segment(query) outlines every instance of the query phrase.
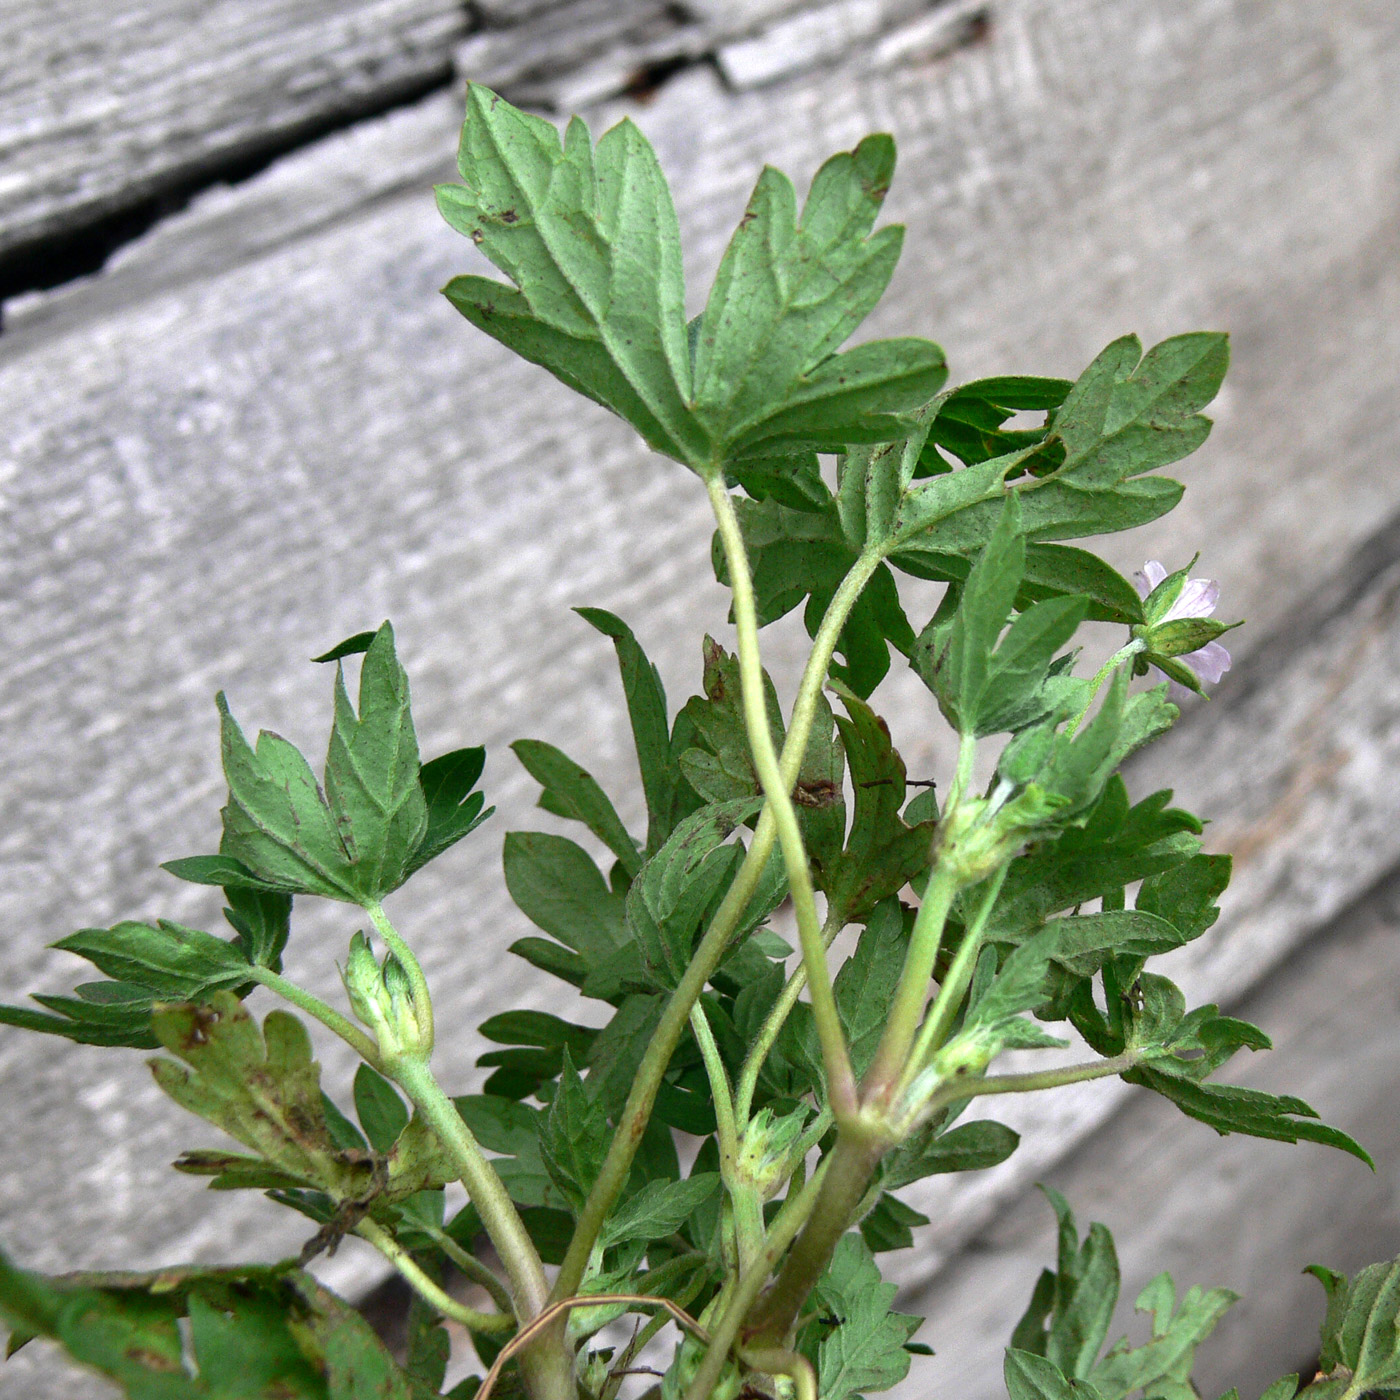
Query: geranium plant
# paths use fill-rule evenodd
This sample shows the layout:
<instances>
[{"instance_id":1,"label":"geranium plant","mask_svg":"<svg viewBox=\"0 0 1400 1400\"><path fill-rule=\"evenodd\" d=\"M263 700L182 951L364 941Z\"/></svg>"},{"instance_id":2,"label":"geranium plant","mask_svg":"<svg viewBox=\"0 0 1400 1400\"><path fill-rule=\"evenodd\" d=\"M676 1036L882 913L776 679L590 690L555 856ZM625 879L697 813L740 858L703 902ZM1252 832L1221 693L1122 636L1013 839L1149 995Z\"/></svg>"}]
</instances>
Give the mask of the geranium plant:
<instances>
[{"instance_id":1,"label":"geranium plant","mask_svg":"<svg viewBox=\"0 0 1400 1400\"><path fill-rule=\"evenodd\" d=\"M894 142L874 135L822 165L802 205L785 175L764 170L699 314L687 321L677 216L652 148L628 120L594 141L578 119L559 130L472 86L455 184L437 191L442 214L506 277L458 276L445 295L473 325L629 422L714 507L714 569L732 591L733 641L703 641L701 690L675 711L628 623L598 608L578 611L616 650L647 818L634 832L586 768L544 740L514 745L547 811L586 830L505 836L504 880L533 932L509 950L601 1013L578 1021L526 1009L490 1017L481 1083L443 1087L432 1071L433 1046L463 1029L439 1025L414 941L385 911L396 889L486 821L478 747L422 761L391 626L350 638L317 659L337 668L325 774L274 733L250 741L219 697L227 794L219 853L170 861L171 875L224 890L231 937L157 921L83 930L59 941L106 978L0 1013L12 1027L149 1052L159 1086L238 1145L192 1148L174 1164L220 1190L256 1190L310 1219L299 1260L45 1278L0 1260L0 1308L17 1345L46 1336L138 1398L439 1396L454 1348L478 1364L451 1397L848 1400L905 1377L920 1321L893 1311L877 1256L916 1243L924 1218L899 1193L926 1175L991 1168L1018 1146L980 1101L1115 1075L1160 1095L1211 1129L1366 1153L1302 1102L1214 1080L1237 1050L1267 1048L1264 1031L1185 998L1151 963L1213 925L1230 860L1201 852L1201 822L1160 791L1131 800L1118 767L1177 720L1164 681L1199 692L1227 667L1215 584L1150 561L1137 587L1075 541L1148 524L1174 507L1184 488L1160 472L1202 445L1228 353L1220 333L1113 341L1076 380L1006 375L951 388L939 346L915 337L845 345L888 287L903 230L875 225L894 170ZM1012 1336L1004 1373L1012 1400L1188 1398L1193 1353L1232 1298L1156 1278L1141 1295L1152 1338L1103 1350L1120 1283L1111 1237L1096 1224L1081 1243L1068 1204L1053 1194L1060 1245ZM1400 1272L1386 1265L1348 1281L1319 1270L1329 1298L1318 1400L1400 1387ZM396 1357L305 1266L351 1236L378 1251L414 1291L407 1355ZM870 698L897 654L931 693L915 724L952 726L957 764L910 797L904 764ZM282 973L294 898L344 906L343 1005L326 1004ZM799 607L813 646L796 695L782 699L761 666L762 628ZM347 1104L323 1091L311 1033L340 1036L362 1060ZM1076 638L1104 627L1127 638L1095 675L1078 673ZM941 586L931 618L908 616L905 575ZM1040 1052L1043 1068L997 1068L1011 1049ZM855 951L834 969L828 950L851 927ZM768 923L786 902L796 951ZM286 1003L258 1020L246 1004L267 994ZM447 1213L453 1182L469 1202Z\"/></svg>"}]
</instances>

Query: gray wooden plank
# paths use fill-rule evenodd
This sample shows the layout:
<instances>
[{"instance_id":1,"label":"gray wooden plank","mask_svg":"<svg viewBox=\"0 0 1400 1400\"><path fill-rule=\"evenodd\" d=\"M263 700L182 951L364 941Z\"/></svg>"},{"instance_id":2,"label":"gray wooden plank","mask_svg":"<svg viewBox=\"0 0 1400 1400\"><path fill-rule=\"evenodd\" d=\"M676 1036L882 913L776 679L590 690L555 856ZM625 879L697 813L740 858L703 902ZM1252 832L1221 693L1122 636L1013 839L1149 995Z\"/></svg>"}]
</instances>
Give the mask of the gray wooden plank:
<instances>
[{"instance_id":1,"label":"gray wooden plank","mask_svg":"<svg viewBox=\"0 0 1400 1400\"><path fill-rule=\"evenodd\" d=\"M64 318L0 343L0 420L5 421L3 760L0 894L17 935L1 995L66 984L70 969L37 945L74 927L148 910L195 922L214 917L214 901L152 875L155 862L213 840L219 795L208 694L226 684L241 716L320 747L327 682L301 659L388 613L398 622L430 748L484 740L494 748L487 784L504 809L492 830L400 902L441 986L445 1022L468 1027L511 997L545 991L500 965L499 950L524 927L500 891L492 846L507 827L540 820L502 744L526 732L574 750L625 801L626 735L608 653L565 609L600 602L634 619L679 699L695 685L698 629L723 630L723 596L708 577L704 502L679 470L641 454L620 426L472 335L434 295L465 254L422 195L382 191L293 217L295 201L253 181L217 211L232 231L240 197L280 210L277 235L222 263L211 223L192 220L210 269L163 293L154 278L122 302L120 270L65 304ZM799 174L875 125L897 131L904 163L891 203L911 224L905 261L876 331L934 330L963 378L995 370L1072 371L1127 325L1156 336L1204 322L1236 331L1236 371L1182 511L1115 555L1129 567L1150 552L1175 562L1205 544L1204 568L1226 580L1226 607L1255 619L1242 653L1315 591L1309 553L1344 560L1400 502L1393 377L1400 296L1393 213L1400 17L1386 4L1150 7L1026 2L1003 6L985 42L927 66L864 67L730 95L706 69L684 73L637 113L672 169L697 284L739 213L756 163L769 158ZM164 1109L137 1062L8 1037L0 1045L0 1101L26 1104L0 1151L0 1237L42 1267L222 1256L231 1237L275 1254L297 1234L259 1202L212 1198L163 1172L178 1148L206 1141ZM1305 827L1363 816L1387 843L1385 796L1357 763L1342 787L1313 782L1303 794ZM1283 915L1302 899L1297 938L1371 876L1351 862L1334 884L1297 892L1262 878L1254 891ZM308 911L294 966L329 994L349 923ZM1208 746L1222 703L1191 716L1195 762L1239 773L1241 742ZM906 678L880 693L898 734L923 731L928 706ZM1080 1137L1094 1109L1070 1098L1038 1131L1061 1152ZM1270 807L1265 784L1211 798L1223 826ZM452 1085L473 1085L474 1034L445 1043L440 1065ZM73 1394L15 1363L0 1374L4 1394ZM335 181L346 159L342 146L303 156L299 179ZM1271 822L1256 868L1287 863L1288 825ZM954 1209L970 1221L1002 1199L979 1181ZM774 668L791 679L798 638L779 627ZM914 772L932 774L940 754L919 740L906 745ZM1365 735L1364 685L1354 677L1347 722ZM334 1276L347 1287L369 1275L347 1250ZM421 112L424 139L443 140L443 109ZM401 153L420 116L408 115L384 149ZM920 1253L927 1266L958 1245L952 1234ZM1237 990L1264 971L1268 958L1241 967ZM347 1064L330 1053L328 1081L342 1087Z\"/></svg>"},{"instance_id":2,"label":"gray wooden plank","mask_svg":"<svg viewBox=\"0 0 1400 1400\"><path fill-rule=\"evenodd\" d=\"M46 6L6 6L0 14L0 49L7 57L0 74L0 254L89 222L178 182L294 138L299 129L394 101L399 95L451 76L451 48L467 31L467 8L454 0L246 0L210 6L194 0L146 0L115 7L96 7L87 0L59 0Z\"/></svg>"}]
</instances>

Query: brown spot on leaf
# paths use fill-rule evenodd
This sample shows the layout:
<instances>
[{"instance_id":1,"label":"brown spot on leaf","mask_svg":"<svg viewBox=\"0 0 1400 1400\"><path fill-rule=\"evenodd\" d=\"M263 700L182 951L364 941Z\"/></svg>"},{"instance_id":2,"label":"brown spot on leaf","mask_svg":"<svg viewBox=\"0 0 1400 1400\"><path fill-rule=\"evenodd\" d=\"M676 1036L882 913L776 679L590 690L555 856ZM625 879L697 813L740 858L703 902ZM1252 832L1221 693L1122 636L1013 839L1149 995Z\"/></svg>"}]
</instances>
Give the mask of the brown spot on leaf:
<instances>
[{"instance_id":1,"label":"brown spot on leaf","mask_svg":"<svg viewBox=\"0 0 1400 1400\"><path fill-rule=\"evenodd\" d=\"M499 216L501 222L507 224L513 224L518 222L518 216L515 209L511 208L502 212Z\"/></svg>"},{"instance_id":2,"label":"brown spot on leaf","mask_svg":"<svg viewBox=\"0 0 1400 1400\"><path fill-rule=\"evenodd\" d=\"M136 1346L125 1350L125 1357L149 1370L169 1373L182 1370L179 1362L150 1348Z\"/></svg>"},{"instance_id":3,"label":"brown spot on leaf","mask_svg":"<svg viewBox=\"0 0 1400 1400\"><path fill-rule=\"evenodd\" d=\"M812 808L824 808L836 805L842 800L843 795L840 785L828 780L821 779L798 783L792 794L797 805Z\"/></svg>"}]
</instances>

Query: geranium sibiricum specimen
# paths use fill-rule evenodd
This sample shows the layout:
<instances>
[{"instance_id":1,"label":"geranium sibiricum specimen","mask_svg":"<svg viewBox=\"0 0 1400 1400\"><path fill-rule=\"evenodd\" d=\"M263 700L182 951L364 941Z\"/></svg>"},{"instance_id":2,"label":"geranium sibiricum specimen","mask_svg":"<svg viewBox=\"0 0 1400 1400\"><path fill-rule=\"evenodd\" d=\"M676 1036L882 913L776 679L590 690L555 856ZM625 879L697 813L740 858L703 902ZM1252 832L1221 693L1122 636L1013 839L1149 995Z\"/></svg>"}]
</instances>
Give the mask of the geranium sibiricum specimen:
<instances>
[{"instance_id":1,"label":"geranium sibiricum specimen","mask_svg":"<svg viewBox=\"0 0 1400 1400\"><path fill-rule=\"evenodd\" d=\"M535 932L510 951L606 1010L600 1030L526 1009L492 1016L477 1091L451 1098L430 1068L434 1046L464 1030L439 1024L420 963L383 901L485 820L479 748L422 761L390 626L351 638L317 660L338 668L324 777L275 734L250 742L220 698L227 800L219 853L170 862L175 877L223 888L232 938L160 921L86 930L60 941L108 979L0 1012L8 1024L93 1044L164 1050L151 1067L170 1097L236 1139L242 1150L192 1149L175 1164L220 1189L258 1189L315 1223L300 1261L48 1279L0 1261L0 1311L20 1341L48 1336L138 1397L426 1397L443 1393L451 1346L444 1320L464 1327L481 1365L450 1397L844 1400L886 1389L906 1375L918 1320L893 1312L876 1255L915 1244L924 1218L897 1193L928 1175L993 1167L1018 1146L1011 1129L967 1112L977 1099L1121 1075L1217 1130L1364 1151L1301 1102L1212 1080L1237 1049L1268 1047L1262 1030L1186 1001L1148 962L1210 929L1230 861L1201 851L1201 822L1158 792L1131 802L1118 767L1178 718L1164 684L1133 686L1151 665L1192 690L1219 675L1216 587L1150 563L1142 591L1073 541L1148 524L1174 507L1184 489L1159 471L1200 447L1228 356L1221 334L1112 342L1075 381L1009 375L948 389L942 351L918 337L846 345L888 286L903 231L875 225L895 167L893 141L874 135L822 165L802 206L785 175L763 171L700 314L687 322L677 219L653 150L629 121L593 141L579 120L557 129L473 85L460 150L461 183L438 190L441 212L507 277L458 276L445 294L472 324L615 413L700 480L715 512L714 568L732 591L733 643L703 639L701 690L675 712L630 625L597 607L578 610L615 647L645 797L646 831L632 832L587 769L543 738L514 745L547 811L581 825L580 841L529 831L505 836L504 879ZM1060 1252L1011 1338L1005 1376L1012 1400L1188 1396L1193 1353L1231 1299L1157 1278L1142 1295L1153 1340L1100 1353L1120 1284L1110 1236L1096 1224L1081 1244L1069 1207L1056 1196ZM1388 1274L1320 1275L1332 1301L1317 1394L1349 1400L1395 1374L1394 1322L1400 1290ZM381 1253L415 1291L407 1355L395 1357L303 1267L351 1235ZM956 768L907 801L905 767L870 699L898 653L958 739ZM342 1009L321 1001L282 973L294 896L346 904ZM760 664L761 629L800 606L813 647L796 695L781 699ZM305 1016L358 1052L352 1117L322 1090ZM1013 1074L995 1069L1003 1050L1065 1047L1057 1022L1074 1027L1091 1053ZM1129 634L1096 676L1076 675L1074 640L1087 625ZM900 597L902 574L944 585L933 617L910 619ZM796 917L798 956L766 924L785 899ZM257 1021L243 1004L261 987L291 1005ZM847 927L860 929L853 954L834 970L827 950ZM457 1181L471 1201L448 1218L445 1188ZM638 1326L613 1343L603 1329L630 1312ZM460 1274L483 1290L471 1306L449 1285ZM658 1380L654 1338L676 1328Z\"/></svg>"}]
</instances>

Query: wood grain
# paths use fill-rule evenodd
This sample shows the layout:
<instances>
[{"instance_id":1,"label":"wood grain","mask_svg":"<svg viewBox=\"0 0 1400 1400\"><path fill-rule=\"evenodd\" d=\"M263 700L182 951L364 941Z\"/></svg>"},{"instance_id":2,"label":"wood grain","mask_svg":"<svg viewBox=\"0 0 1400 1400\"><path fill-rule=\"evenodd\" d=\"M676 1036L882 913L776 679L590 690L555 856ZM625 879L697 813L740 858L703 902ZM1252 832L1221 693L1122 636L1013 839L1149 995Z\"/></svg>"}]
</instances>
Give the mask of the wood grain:
<instances>
[{"instance_id":1,"label":"wood grain","mask_svg":"<svg viewBox=\"0 0 1400 1400\"><path fill-rule=\"evenodd\" d=\"M473 334L435 293L471 251L438 222L426 186L449 170L454 111L437 99L298 155L259 179L201 202L100 279L29 303L0 344L0 623L8 644L0 677L0 899L10 932L1 996L70 985L71 960L39 949L76 926L155 912L207 926L218 901L153 873L158 861L211 846L220 798L211 692L223 685L245 723L277 728L315 752L324 742L328 678L303 659L392 614L412 677L427 752L486 741L488 789L502 812L471 846L424 873L394 911L423 952L449 1026L553 995L501 951L527 928L500 887L497 844L506 829L549 823L503 746L523 734L555 741L586 764L637 817L611 652L567 608L600 603L633 620L679 701L697 685L700 630L726 636L725 599L710 577L704 496L681 470L644 454L619 424ZM765 158L805 179L823 156L876 127L895 131L902 155L890 210L910 225L903 265L870 333L935 333L962 379L1002 371L1076 373L1108 338L1135 327L1149 338L1204 324L1232 329L1236 364L1180 511L1111 552L1124 568L1205 550L1202 569L1225 580L1225 612L1251 618L1238 646L1268 673L1188 716L1160 763L1248 854L1227 925L1189 977L1195 994L1238 996L1398 859L1393 791L1394 607L1361 550L1399 506L1400 221L1400 12L1384 0L1340 4L1003 0L983 41L939 58L848 65L734 93L705 65L681 73L647 105L611 104L590 113L597 122L631 111L655 140L676 186L693 286L702 286ZM7 1037L0 1038L0 1102L25 1104L0 1145L0 1235L24 1261L48 1268L226 1258L231 1240L272 1256L294 1246L300 1230L260 1200L208 1196L163 1164L209 1137L162 1104L138 1060ZM925 1276L1117 1105L1067 1094L1029 1112L1039 1155L967 1184L909 1268ZM945 772L927 699L906 675L878 694L917 775ZM353 921L313 907L300 912L292 971L328 994ZM0 1395L75 1396L67 1374L21 1357L0 1371ZM463 1031L443 1044L438 1067L454 1089L477 1086L478 1037ZM801 637L781 623L769 644L780 685L791 685ZM1338 608L1317 622L1316 594L1354 555L1360 562ZM376 1274L352 1244L330 1266L335 1283L356 1289ZM328 1046L327 1085L343 1094L349 1065Z\"/></svg>"},{"instance_id":2,"label":"wood grain","mask_svg":"<svg viewBox=\"0 0 1400 1400\"><path fill-rule=\"evenodd\" d=\"M402 94L451 76L451 48L467 31L466 9L454 0L240 0L212 5L195 0L148 0L99 10L83 0L59 0L42 6L6 5L0 27L0 201L0 254L73 229L184 180L217 172L221 166L295 138L299 130L389 103Z\"/></svg>"}]
</instances>

